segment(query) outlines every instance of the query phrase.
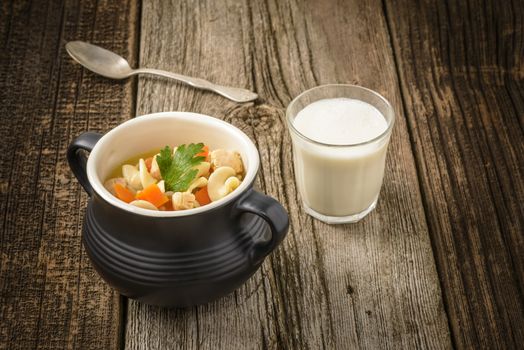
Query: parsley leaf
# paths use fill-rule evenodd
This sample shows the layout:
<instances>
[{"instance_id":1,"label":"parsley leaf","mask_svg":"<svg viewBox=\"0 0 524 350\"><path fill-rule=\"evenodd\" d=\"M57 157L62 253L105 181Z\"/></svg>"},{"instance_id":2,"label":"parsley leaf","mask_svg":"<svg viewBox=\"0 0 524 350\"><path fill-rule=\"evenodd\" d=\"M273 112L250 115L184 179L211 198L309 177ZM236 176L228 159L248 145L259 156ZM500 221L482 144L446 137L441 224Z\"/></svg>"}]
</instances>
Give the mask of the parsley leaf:
<instances>
[{"instance_id":1,"label":"parsley leaf","mask_svg":"<svg viewBox=\"0 0 524 350\"><path fill-rule=\"evenodd\" d=\"M195 156L203 151L203 143L194 144L192 143L188 145L180 145L176 150L175 154L173 155L171 148L168 146L161 150L156 159L159 167L162 178L165 182L165 187L166 191L181 192L186 191L198 172L194 167L200 164L205 158L204 156Z\"/></svg>"}]
</instances>

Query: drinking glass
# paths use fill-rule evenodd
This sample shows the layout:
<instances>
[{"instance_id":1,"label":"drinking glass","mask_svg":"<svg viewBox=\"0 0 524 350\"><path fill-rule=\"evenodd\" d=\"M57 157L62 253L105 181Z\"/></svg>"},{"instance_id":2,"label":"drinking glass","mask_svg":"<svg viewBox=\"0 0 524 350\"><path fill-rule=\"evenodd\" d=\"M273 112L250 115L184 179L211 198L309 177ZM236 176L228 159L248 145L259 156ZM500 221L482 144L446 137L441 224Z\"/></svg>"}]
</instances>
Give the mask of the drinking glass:
<instances>
[{"instance_id":1,"label":"drinking glass","mask_svg":"<svg viewBox=\"0 0 524 350\"><path fill-rule=\"evenodd\" d=\"M375 91L355 85L331 84L316 87L306 91L295 98L289 105L286 112L286 118L293 145L293 154L296 183L306 212L317 219L330 224L348 223L357 222L371 212L376 207L383 179L387 149L395 117L393 108L387 100ZM376 137L359 143L338 145L315 141L301 133L294 127L294 121L298 113L308 105L320 99L347 98L363 101L374 107L380 112L387 122L387 129ZM322 120L320 115L318 128L322 128ZM351 118L351 114L346 117Z\"/></svg>"}]
</instances>

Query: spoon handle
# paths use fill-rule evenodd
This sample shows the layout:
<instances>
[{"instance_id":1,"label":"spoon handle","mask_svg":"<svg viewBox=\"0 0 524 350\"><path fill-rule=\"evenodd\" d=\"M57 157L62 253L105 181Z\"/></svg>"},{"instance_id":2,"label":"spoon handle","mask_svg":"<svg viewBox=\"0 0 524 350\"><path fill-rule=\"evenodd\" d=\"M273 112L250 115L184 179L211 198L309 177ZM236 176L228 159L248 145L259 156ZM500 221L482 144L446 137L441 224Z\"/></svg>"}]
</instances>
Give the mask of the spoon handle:
<instances>
[{"instance_id":1,"label":"spoon handle","mask_svg":"<svg viewBox=\"0 0 524 350\"><path fill-rule=\"evenodd\" d=\"M200 78L196 78L156 69L147 68L134 69L132 74L147 74L156 75L173 79L187 84L194 87L215 92L235 102L248 102L259 98L257 94L245 89L225 86L215 84Z\"/></svg>"}]
</instances>

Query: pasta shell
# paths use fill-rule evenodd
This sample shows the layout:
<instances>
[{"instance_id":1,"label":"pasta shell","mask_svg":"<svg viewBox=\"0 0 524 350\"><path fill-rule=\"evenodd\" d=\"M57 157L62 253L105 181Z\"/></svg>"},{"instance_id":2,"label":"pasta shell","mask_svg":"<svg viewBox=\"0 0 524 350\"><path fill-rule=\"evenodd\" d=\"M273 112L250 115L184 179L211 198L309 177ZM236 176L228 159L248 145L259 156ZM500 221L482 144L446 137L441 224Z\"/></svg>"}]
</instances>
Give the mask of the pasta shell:
<instances>
[{"instance_id":1,"label":"pasta shell","mask_svg":"<svg viewBox=\"0 0 524 350\"><path fill-rule=\"evenodd\" d=\"M151 176L151 175L148 170L145 162L144 159L140 159L139 164L139 171L141 184L143 188L145 188L152 184L154 184L157 182L155 178Z\"/></svg>"}]
</instances>

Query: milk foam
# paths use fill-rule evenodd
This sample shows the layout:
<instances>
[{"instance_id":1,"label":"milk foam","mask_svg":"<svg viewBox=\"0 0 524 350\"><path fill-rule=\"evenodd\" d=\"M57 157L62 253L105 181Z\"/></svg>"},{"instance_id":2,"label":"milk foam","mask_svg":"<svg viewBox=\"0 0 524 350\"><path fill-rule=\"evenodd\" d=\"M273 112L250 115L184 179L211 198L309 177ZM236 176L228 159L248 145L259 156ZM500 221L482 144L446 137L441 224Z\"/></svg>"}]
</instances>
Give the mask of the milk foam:
<instances>
[{"instance_id":1,"label":"milk foam","mask_svg":"<svg viewBox=\"0 0 524 350\"><path fill-rule=\"evenodd\" d=\"M363 101L347 98L334 98L330 99L323 99L308 105L296 115L293 123L296 129L302 134L315 141L328 144L339 145L344 145L355 144L371 140L383 133L388 127L387 122L383 115L373 106Z\"/></svg>"}]
</instances>

